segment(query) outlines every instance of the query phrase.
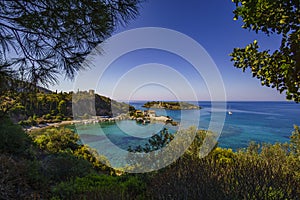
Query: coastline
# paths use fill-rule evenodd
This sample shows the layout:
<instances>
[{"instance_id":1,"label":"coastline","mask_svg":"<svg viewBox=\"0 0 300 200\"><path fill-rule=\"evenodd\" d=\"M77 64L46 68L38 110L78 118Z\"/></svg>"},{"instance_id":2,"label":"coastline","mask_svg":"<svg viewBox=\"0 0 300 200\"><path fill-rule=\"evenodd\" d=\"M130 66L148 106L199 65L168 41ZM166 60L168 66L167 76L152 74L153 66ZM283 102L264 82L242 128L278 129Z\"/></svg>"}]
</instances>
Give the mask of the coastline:
<instances>
[{"instance_id":1,"label":"coastline","mask_svg":"<svg viewBox=\"0 0 300 200\"><path fill-rule=\"evenodd\" d=\"M57 127L65 125L70 125L76 123L81 123L82 121L77 120L73 120L71 121L64 121L52 123L40 124L35 126L23 127L23 128L26 132L30 132L34 130L38 130L52 127Z\"/></svg>"},{"instance_id":2,"label":"coastline","mask_svg":"<svg viewBox=\"0 0 300 200\"><path fill-rule=\"evenodd\" d=\"M58 127L66 125L81 124L88 124L104 122L110 122L122 120L128 119L130 118L126 115L122 114L116 117L105 117L95 116L90 119L76 120L63 121L59 122L49 123L41 124L33 126L23 127L23 129L27 132L29 132L35 130L39 130L51 127Z\"/></svg>"},{"instance_id":3,"label":"coastline","mask_svg":"<svg viewBox=\"0 0 300 200\"><path fill-rule=\"evenodd\" d=\"M24 131L29 132L36 130L47 129L45 128L55 127L57 128L58 127L66 125L81 124L94 124L104 122L111 122L123 120L129 119L127 120L136 120L135 118L127 117L123 115L118 115L120 116L109 118L103 118L98 116L92 119L78 120L73 120L65 121L50 123L41 124L33 126L23 127ZM149 119L153 122L161 122L166 123L171 119L165 116L155 116L157 117L152 117ZM177 122L176 125L178 125Z\"/></svg>"}]
</instances>

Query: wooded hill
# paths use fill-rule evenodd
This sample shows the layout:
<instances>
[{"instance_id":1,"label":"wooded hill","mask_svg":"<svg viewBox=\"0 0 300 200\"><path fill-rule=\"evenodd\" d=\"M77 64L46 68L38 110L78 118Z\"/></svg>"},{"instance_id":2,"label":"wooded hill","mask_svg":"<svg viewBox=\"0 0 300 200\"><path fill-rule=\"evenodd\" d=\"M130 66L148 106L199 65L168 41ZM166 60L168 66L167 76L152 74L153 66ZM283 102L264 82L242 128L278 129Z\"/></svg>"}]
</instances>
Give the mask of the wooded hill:
<instances>
[{"instance_id":1,"label":"wooded hill","mask_svg":"<svg viewBox=\"0 0 300 200\"><path fill-rule=\"evenodd\" d=\"M72 103L77 104L84 105L85 108L88 107L89 112L75 112L83 118L88 117L91 113L94 113L98 116L108 116L110 117L117 114L126 113L135 109L131 106L125 103L121 103L106 97L100 95L85 91L81 91L74 94L73 92L59 92L61 93L53 92L48 92L40 91L36 92L17 93L16 102L15 101L14 106L10 111L10 115L14 122L18 122L22 125L33 125L43 123L55 122L59 122L63 120L73 120ZM94 109L94 112L90 109Z\"/></svg>"}]
</instances>

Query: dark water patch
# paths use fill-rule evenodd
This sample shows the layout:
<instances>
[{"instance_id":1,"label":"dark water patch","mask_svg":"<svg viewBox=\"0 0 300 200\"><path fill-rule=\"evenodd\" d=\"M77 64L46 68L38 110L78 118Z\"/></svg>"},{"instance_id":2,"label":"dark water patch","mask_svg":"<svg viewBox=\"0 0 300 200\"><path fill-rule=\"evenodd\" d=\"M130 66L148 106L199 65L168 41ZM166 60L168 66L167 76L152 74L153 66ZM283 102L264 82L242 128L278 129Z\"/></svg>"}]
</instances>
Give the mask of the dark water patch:
<instances>
[{"instance_id":1,"label":"dark water patch","mask_svg":"<svg viewBox=\"0 0 300 200\"><path fill-rule=\"evenodd\" d=\"M238 136L243 132L243 128L237 126L231 125L228 125L224 126L221 134L220 137L224 138L229 137L233 137Z\"/></svg>"}]
</instances>

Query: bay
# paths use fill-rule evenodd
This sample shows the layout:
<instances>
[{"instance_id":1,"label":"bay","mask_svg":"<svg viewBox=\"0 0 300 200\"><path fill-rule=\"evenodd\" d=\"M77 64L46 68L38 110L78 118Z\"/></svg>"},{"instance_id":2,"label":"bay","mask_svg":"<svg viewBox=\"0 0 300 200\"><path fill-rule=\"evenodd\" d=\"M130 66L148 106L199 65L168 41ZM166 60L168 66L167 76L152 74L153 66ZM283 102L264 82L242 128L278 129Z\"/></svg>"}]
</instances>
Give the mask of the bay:
<instances>
[{"instance_id":1,"label":"bay","mask_svg":"<svg viewBox=\"0 0 300 200\"><path fill-rule=\"evenodd\" d=\"M251 141L262 143L288 142L293 129L293 125L300 125L300 105L293 102L227 102L227 109L223 110L219 110L216 112L224 112L226 116L221 134L218 141L218 146L235 150L247 147ZM80 136L83 143L87 144L98 150L99 153L111 158L122 157L126 157L127 151L129 146L133 147L145 144L152 135L156 134L165 127L172 133L175 133L178 128L171 125L166 125L162 123L157 123L145 125L138 124L133 120L124 120L116 122L105 122L98 124L91 124L79 126L77 125L76 129ZM156 115L168 115L176 121L180 122L183 115L190 120L192 125L195 120L196 112L200 112L200 120L198 124L198 129L207 129L210 123L212 110L210 102L199 101L201 102L190 102L202 106L202 110L166 110L156 109ZM142 106L146 101L135 101L130 103L137 109L144 109ZM227 114L228 110L232 111L232 115ZM115 160L116 164L121 160Z\"/></svg>"}]
</instances>

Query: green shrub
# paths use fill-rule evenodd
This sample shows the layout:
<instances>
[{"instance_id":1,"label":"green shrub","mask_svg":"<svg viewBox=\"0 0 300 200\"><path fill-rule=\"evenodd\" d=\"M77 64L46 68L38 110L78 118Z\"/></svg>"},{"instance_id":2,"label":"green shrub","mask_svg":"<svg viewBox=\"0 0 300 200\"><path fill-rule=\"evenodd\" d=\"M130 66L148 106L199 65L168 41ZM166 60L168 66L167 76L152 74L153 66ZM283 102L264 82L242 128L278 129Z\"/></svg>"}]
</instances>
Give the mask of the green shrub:
<instances>
[{"instance_id":1,"label":"green shrub","mask_svg":"<svg viewBox=\"0 0 300 200\"><path fill-rule=\"evenodd\" d=\"M31 174L27 173L31 171L30 167L32 167L31 163L27 160L20 158L14 159L11 155L5 154L0 154L0 199L10 200L21 199L46 199L47 193L49 194L48 187L44 187L43 182L37 182L33 183L33 180ZM35 181L41 181L42 174L37 174L33 177L35 177ZM37 179L37 177L41 177Z\"/></svg>"},{"instance_id":2,"label":"green shrub","mask_svg":"<svg viewBox=\"0 0 300 200\"><path fill-rule=\"evenodd\" d=\"M46 124L48 122L46 121L42 118L39 118L36 120L37 124Z\"/></svg>"},{"instance_id":3,"label":"green shrub","mask_svg":"<svg viewBox=\"0 0 300 200\"><path fill-rule=\"evenodd\" d=\"M63 121L61 120L63 120L63 116L59 115L58 114L55 118L55 120Z\"/></svg>"},{"instance_id":4,"label":"green shrub","mask_svg":"<svg viewBox=\"0 0 300 200\"><path fill-rule=\"evenodd\" d=\"M72 130L65 128L50 128L41 130L35 131L30 133L34 141L41 149L45 150L50 153L63 153L63 152L71 154L77 158L86 160L91 163L95 170L107 173L107 174L114 173L113 169L109 167L110 164L106 157L98 154L97 151L85 145L79 144L79 138L78 134L75 134Z\"/></svg>"},{"instance_id":5,"label":"green shrub","mask_svg":"<svg viewBox=\"0 0 300 200\"><path fill-rule=\"evenodd\" d=\"M35 119L30 116L27 120L23 120L19 121L19 123L17 124L24 126L34 126L38 124L36 120L37 119Z\"/></svg>"},{"instance_id":6,"label":"green shrub","mask_svg":"<svg viewBox=\"0 0 300 200\"><path fill-rule=\"evenodd\" d=\"M300 134L299 127L295 125L294 128L294 130L291 136L291 149L292 153L293 153L300 158Z\"/></svg>"},{"instance_id":7,"label":"green shrub","mask_svg":"<svg viewBox=\"0 0 300 200\"><path fill-rule=\"evenodd\" d=\"M94 149L93 149L86 145L81 145L72 153L79 158L82 158L90 162L97 171L101 171L103 172L105 171L110 173L114 173L114 171L110 166L109 160L104 156L103 155L99 155L97 151Z\"/></svg>"},{"instance_id":8,"label":"green shrub","mask_svg":"<svg viewBox=\"0 0 300 200\"><path fill-rule=\"evenodd\" d=\"M71 129L63 128L58 129L56 128L48 128L50 129L45 129L41 134L34 136L34 141L40 148L49 151L47 152L56 153L62 151L68 150L69 149L73 151L74 150L78 148L78 146L79 136L70 130Z\"/></svg>"},{"instance_id":9,"label":"green shrub","mask_svg":"<svg viewBox=\"0 0 300 200\"><path fill-rule=\"evenodd\" d=\"M42 162L42 168L45 175L50 179L55 182L65 181L70 180L76 177L81 177L85 176L94 170L93 169L92 164L87 161L83 159L78 158L68 153L60 153L58 154L53 154L46 157Z\"/></svg>"},{"instance_id":10,"label":"green shrub","mask_svg":"<svg viewBox=\"0 0 300 200\"><path fill-rule=\"evenodd\" d=\"M21 126L13 124L9 119L2 119L0 123L0 152L15 153L20 153L24 152L30 141L30 139L28 136L23 130Z\"/></svg>"},{"instance_id":11,"label":"green shrub","mask_svg":"<svg viewBox=\"0 0 300 200\"><path fill-rule=\"evenodd\" d=\"M227 149L217 147L207 156L201 159L192 152L199 152L196 144L201 142L201 137L195 140L190 147L181 158L171 165L157 172L151 173L149 184L147 184L147 198L152 199L263 199L267 200L272 199L299 199L300 195L300 158L297 154L299 135L297 128L293 133L291 144L266 144L260 145L252 143L248 148L237 152Z\"/></svg>"},{"instance_id":12,"label":"green shrub","mask_svg":"<svg viewBox=\"0 0 300 200\"><path fill-rule=\"evenodd\" d=\"M68 182L63 182L54 187L53 192L54 196L64 199L97 199L137 199L142 196L145 191L145 185L138 177L134 176L128 176L118 177L114 176L93 174L90 174L86 176L81 178L76 178Z\"/></svg>"},{"instance_id":13,"label":"green shrub","mask_svg":"<svg viewBox=\"0 0 300 200\"><path fill-rule=\"evenodd\" d=\"M47 190L49 182L49 176L48 178L47 174L43 174L42 168L41 161L35 160L27 160L26 163L27 161L26 168L27 166L26 174L26 178L33 189L38 190L42 190L42 191L46 190L48 192Z\"/></svg>"},{"instance_id":14,"label":"green shrub","mask_svg":"<svg viewBox=\"0 0 300 200\"><path fill-rule=\"evenodd\" d=\"M47 113L49 114L43 115L43 118L47 120L53 119L52 118L51 114Z\"/></svg>"}]
</instances>

